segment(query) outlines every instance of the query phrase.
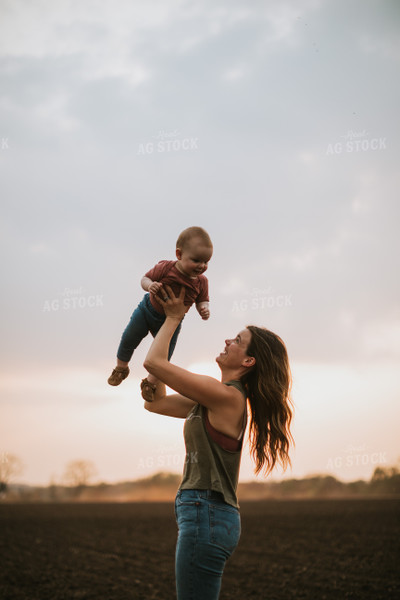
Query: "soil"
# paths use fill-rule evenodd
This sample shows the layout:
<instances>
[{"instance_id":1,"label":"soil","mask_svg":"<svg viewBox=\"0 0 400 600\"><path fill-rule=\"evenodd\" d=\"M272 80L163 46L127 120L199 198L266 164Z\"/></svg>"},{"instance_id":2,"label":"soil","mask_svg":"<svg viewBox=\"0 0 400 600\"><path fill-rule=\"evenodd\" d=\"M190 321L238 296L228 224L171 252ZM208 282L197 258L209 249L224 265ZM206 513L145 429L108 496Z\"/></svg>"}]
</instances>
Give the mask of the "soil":
<instances>
[{"instance_id":1,"label":"soil","mask_svg":"<svg viewBox=\"0 0 400 600\"><path fill-rule=\"evenodd\" d=\"M92 504L72 504L0 504L0 599L7 600L171 600L176 599L174 579L174 556L176 533L173 503ZM242 534L240 543L225 569L220 600L313 600L354 599L387 600L400 598L400 583L399 576L400 502L394 499L316 500L242 502Z\"/></svg>"}]
</instances>

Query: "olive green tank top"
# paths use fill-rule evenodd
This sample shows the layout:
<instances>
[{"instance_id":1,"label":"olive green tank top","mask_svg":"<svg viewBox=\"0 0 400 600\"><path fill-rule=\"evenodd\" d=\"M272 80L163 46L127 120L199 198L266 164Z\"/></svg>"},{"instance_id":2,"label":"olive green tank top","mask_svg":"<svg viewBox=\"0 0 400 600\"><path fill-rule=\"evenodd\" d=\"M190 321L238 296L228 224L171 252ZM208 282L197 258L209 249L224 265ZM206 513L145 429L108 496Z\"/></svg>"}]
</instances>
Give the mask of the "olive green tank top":
<instances>
[{"instance_id":1,"label":"olive green tank top","mask_svg":"<svg viewBox=\"0 0 400 600\"><path fill-rule=\"evenodd\" d=\"M226 503L238 508L239 506L236 493L237 489L242 448L241 442L239 449L235 451L228 451L211 438L206 426L207 408L197 403L186 417L184 428L184 435L186 450L185 464L180 489L208 489L221 493ZM230 381L225 384L237 388L246 398L246 393L240 381ZM246 414L244 420L244 427L241 435L243 436L246 420Z\"/></svg>"}]
</instances>

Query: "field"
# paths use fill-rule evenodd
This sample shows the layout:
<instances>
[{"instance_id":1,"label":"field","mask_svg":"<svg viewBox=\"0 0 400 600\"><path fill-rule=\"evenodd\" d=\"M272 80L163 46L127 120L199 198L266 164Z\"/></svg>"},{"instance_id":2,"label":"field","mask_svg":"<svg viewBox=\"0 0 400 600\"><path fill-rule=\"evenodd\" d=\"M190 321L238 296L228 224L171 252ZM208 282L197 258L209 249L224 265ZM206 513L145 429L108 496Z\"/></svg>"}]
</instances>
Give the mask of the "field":
<instances>
[{"instance_id":1,"label":"field","mask_svg":"<svg viewBox=\"0 0 400 600\"><path fill-rule=\"evenodd\" d=\"M173 505L169 503L126 504L0 504L0 546L1 550L0 595L1 600L73 600L77 599L116 600L171 600L175 599L174 576L174 553L176 534ZM238 548L226 566L220 600L301 600L358 599L385 600L400 598L399 567L400 562L399 543L400 536L399 501L391 499L326 500L242 502L242 536Z\"/></svg>"}]
</instances>

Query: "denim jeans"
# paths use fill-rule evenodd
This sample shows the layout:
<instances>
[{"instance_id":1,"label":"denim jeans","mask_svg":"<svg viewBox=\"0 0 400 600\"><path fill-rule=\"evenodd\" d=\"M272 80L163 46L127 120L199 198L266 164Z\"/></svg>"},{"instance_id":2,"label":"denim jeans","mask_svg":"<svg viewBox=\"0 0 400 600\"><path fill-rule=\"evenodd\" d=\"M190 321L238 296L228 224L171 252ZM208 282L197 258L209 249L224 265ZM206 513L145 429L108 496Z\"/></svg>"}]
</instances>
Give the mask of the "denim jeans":
<instances>
[{"instance_id":1,"label":"denim jeans","mask_svg":"<svg viewBox=\"0 0 400 600\"><path fill-rule=\"evenodd\" d=\"M158 313L151 304L149 295L147 292L144 297L132 314L129 322L122 335L117 354L118 359L125 362L129 362L135 349L149 332L155 337L165 320L165 315ZM172 356L181 327L180 322L172 337L169 348L168 361Z\"/></svg>"},{"instance_id":2,"label":"denim jeans","mask_svg":"<svg viewBox=\"0 0 400 600\"><path fill-rule=\"evenodd\" d=\"M175 561L177 596L177 600L218 600L220 591L223 571L226 561L234 551L239 541L241 528L239 510L224 502L222 495L210 490L178 490L175 502L175 511L178 527L178 536Z\"/></svg>"}]
</instances>

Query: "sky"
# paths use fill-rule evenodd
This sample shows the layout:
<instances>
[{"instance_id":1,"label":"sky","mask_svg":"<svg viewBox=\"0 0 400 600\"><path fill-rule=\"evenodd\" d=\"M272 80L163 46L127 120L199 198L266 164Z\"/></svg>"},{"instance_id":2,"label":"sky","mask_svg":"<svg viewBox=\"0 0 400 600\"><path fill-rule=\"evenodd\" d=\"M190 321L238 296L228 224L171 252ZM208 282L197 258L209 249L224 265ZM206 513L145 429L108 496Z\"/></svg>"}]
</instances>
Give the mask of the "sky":
<instances>
[{"instance_id":1,"label":"sky","mask_svg":"<svg viewBox=\"0 0 400 600\"><path fill-rule=\"evenodd\" d=\"M146 338L133 355L130 377L115 389L107 384L123 329L143 294L140 277L161 259L174 259L177 235L191 224L204 227L213 239L214 253L208 269L211 317L204 323L193 307L187 314L172 361L185 368L220 378L215 358L224 349L225 341L249 324L267 327L286 341L292 368L294 404L292 470L272 472L270 480L326 473L343 480L368 479L376 468L399 464L400 448L398 435L400 378L399 235L400 86L399 3L395 0L282 0L245 2L241 0L94 1L90 0L0 0L0 104L1 292L0 457L19 456L25 467L18 480L30 484L62 483L68 461L82 459L96 465L95 481L115 482L145 477L161 470L180 473L184 463L183 421L146 413L140 394L140 380L147 375L142 365L152 339ZM247 445L243 453L241 482L255 479Z\"/></svg>"}]
</instances>

